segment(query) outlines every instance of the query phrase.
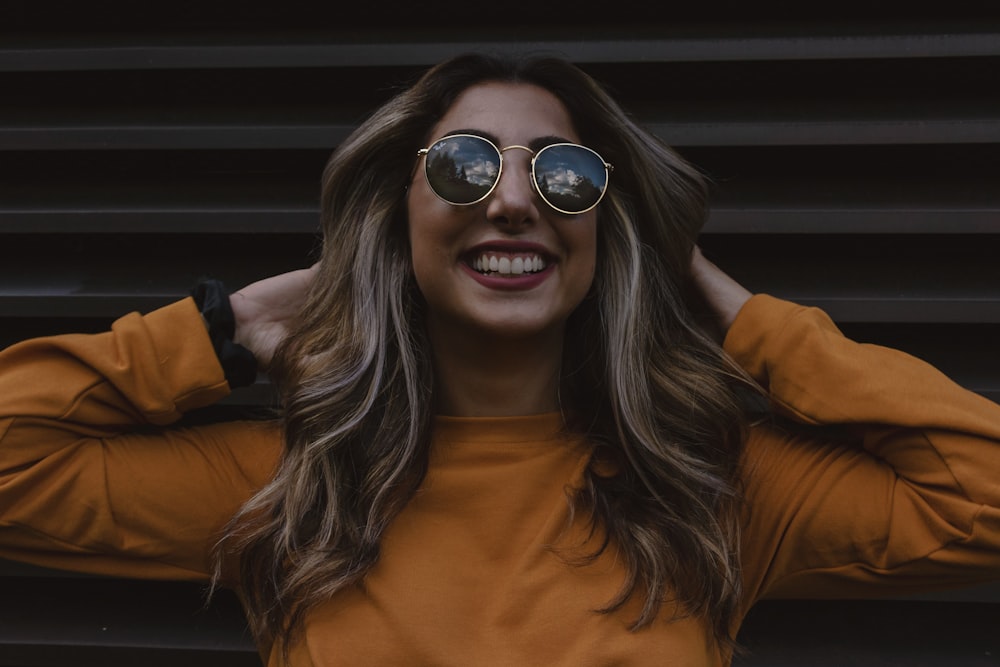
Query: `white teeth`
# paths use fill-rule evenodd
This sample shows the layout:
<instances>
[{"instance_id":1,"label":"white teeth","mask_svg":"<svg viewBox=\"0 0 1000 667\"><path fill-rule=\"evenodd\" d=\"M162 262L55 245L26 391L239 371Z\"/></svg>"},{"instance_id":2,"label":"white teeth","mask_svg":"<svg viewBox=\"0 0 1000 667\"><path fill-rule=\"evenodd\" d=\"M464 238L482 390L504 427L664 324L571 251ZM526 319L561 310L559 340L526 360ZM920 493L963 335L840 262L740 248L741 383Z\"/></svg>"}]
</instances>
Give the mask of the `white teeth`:
<instances>
[{"instance_id":1,"label":"white teeth","mask_svg":"<svg viewBox=\"0 0 1000 667\"><path fill-rule=\"evenodd\" d=\"M473 261L474 268L482 273L493 272L502 275L521 275L525 273L533 273L543 270L546 266L544 260L538 255L509 257L492 255L485 252Z\"/></svg>"}]
</instances>

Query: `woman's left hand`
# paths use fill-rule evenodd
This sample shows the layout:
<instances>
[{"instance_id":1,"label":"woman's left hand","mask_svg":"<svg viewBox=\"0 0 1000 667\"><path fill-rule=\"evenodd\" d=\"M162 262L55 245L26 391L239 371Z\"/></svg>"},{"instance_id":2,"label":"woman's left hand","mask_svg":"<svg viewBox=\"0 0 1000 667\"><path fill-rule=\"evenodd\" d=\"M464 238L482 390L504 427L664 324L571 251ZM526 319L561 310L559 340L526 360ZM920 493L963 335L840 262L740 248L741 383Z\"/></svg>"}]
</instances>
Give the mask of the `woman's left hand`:
<instances>
[{"instance_id":1,"label":"woman's left hand","mask_svg":"<svg viewBox=\"0 0 1000 667\"><path fill-rule=\"evenodd\" d=\"M753 294L714 264L704 257L699 247L695 245L691 259L691 272L694 283L704 297L716 317L724 335L732 324L741 308Z\"/></svg>"}]
</instances>

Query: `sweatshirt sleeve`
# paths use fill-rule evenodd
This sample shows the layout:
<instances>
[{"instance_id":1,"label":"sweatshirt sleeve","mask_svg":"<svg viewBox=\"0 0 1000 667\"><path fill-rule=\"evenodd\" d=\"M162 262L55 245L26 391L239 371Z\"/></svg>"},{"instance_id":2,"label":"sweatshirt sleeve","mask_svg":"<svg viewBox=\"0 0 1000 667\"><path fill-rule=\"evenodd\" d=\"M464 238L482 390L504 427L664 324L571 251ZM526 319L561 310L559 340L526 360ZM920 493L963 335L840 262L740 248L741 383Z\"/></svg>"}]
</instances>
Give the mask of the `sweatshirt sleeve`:
<instances>
[{"instance_id":1,"label":"sweatshirt sleeve","mask_svg":"<svg viewBox=\"0 0 1000 667\"><path fill-rule=\"evenodd\" d=\"M805 427L782 427L778 421L753 427L743 459L746 506L743 541L744 576L748 602L764 597L869 597L1000 579L1000 406L955 384L933 367L902 352L847 340L823 312L758 294L745 305L726 338L725 349L768 391L773 411Z\"/></svg>"},{"instance_id":2,"label":"sweatshirt sleeve","mask_svg":"<svg viewBox=\"0 0 1000 667\"><path fill-rule=\"evenodd\" d=\"M22 342L0 352L0 557L86 572L150 578L203 579L210 573L209 553L221 527L244 501L268 479L275 464L280 440L274 424L236 422L186 429L168 427L186 411L215 402L230 392L194 302L188 298L143 316L133 313L116 321L110 332L94 335L65 335Z\"/></svg>"}]
</instances>

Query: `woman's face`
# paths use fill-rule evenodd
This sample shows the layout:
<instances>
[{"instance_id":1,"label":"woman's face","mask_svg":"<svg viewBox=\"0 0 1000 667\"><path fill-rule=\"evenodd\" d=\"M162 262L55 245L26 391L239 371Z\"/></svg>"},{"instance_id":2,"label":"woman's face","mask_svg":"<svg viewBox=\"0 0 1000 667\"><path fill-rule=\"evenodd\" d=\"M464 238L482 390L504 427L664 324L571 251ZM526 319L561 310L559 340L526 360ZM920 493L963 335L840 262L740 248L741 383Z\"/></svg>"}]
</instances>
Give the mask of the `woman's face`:
<instances>
[{"instance_id":1,"label":"woman's face","mask_svg":"<svg viewBox=\"0 0 1000 667\"><path fill-rule=\"evenodd\" d=\"M516 337L561 333L566 319L586 295L593 281L596 258L596 210L570 216L553 211L539 197L530 184L530 152L513 148L504 152L502 174L492 194L475 205L456 206L439 199L428 186L421 157L408 192L407 206L413 273L428 306L428 322L430 333L463 332ZM580 142L566 109L554 95L535 85L492 82L476 85L464 91L431 132L428 143L453 133L477 134L490 138L500 149L514 145L537 147L558 141ZM485 270L476 262L495 260L498 270Z\"/></svg>"}]
</instances>

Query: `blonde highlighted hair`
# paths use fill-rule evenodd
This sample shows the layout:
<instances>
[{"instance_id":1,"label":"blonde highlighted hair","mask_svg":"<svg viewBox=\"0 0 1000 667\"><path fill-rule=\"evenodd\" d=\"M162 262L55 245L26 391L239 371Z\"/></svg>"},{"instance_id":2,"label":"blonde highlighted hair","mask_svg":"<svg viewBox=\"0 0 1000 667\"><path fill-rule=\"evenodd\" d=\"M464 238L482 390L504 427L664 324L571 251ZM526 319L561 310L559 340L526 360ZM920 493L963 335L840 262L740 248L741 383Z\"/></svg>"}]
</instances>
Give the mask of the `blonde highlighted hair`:
<instances>
[{"instance_id":1,"label":"blonde highlighted hair","mask_svg":"<svg viewBox=\"0 0 1000 667\"><path fill-rule=\"evenodd\" d=\"M239 555L238 576L251 627L260 640L287 644L306 612L341 589L358 583L377 560L382 533L420 485L426 470L432 418L433 372L423 322L423 303L410 271L404 199L418 150L430 139L429 132L462 91L480 82L528 82L549 90L564 103L583 142L616 166L608 193L598 209L599 255L593 292L572 315L565 353L563 403L569 414L588 415L586 423L571 423L595 443L597 457L613 461L619 473L609 477L590 473L573 506L590 514L594 529L624 557L627 575L618 594L603 611L618 609L635 595L644 600L635 628L651 624L669 598L687 613L706 617L719 644L727 644L741 594L738 555L736 466L746 421L738 394L744 377L693 319L688 275L691 251L706 214L706 187L700 174L655 137L636 125L595 81L565 60L543 57L517 59L471 54L443 62L377 111L336 150L323 174L322 217L324 240L320 266L299 323L275 359L273 374L283 397L286 449L277 476L248 502L230 524L217 554L220 569L226 554Z\"/></svg>"}]
</instances>

